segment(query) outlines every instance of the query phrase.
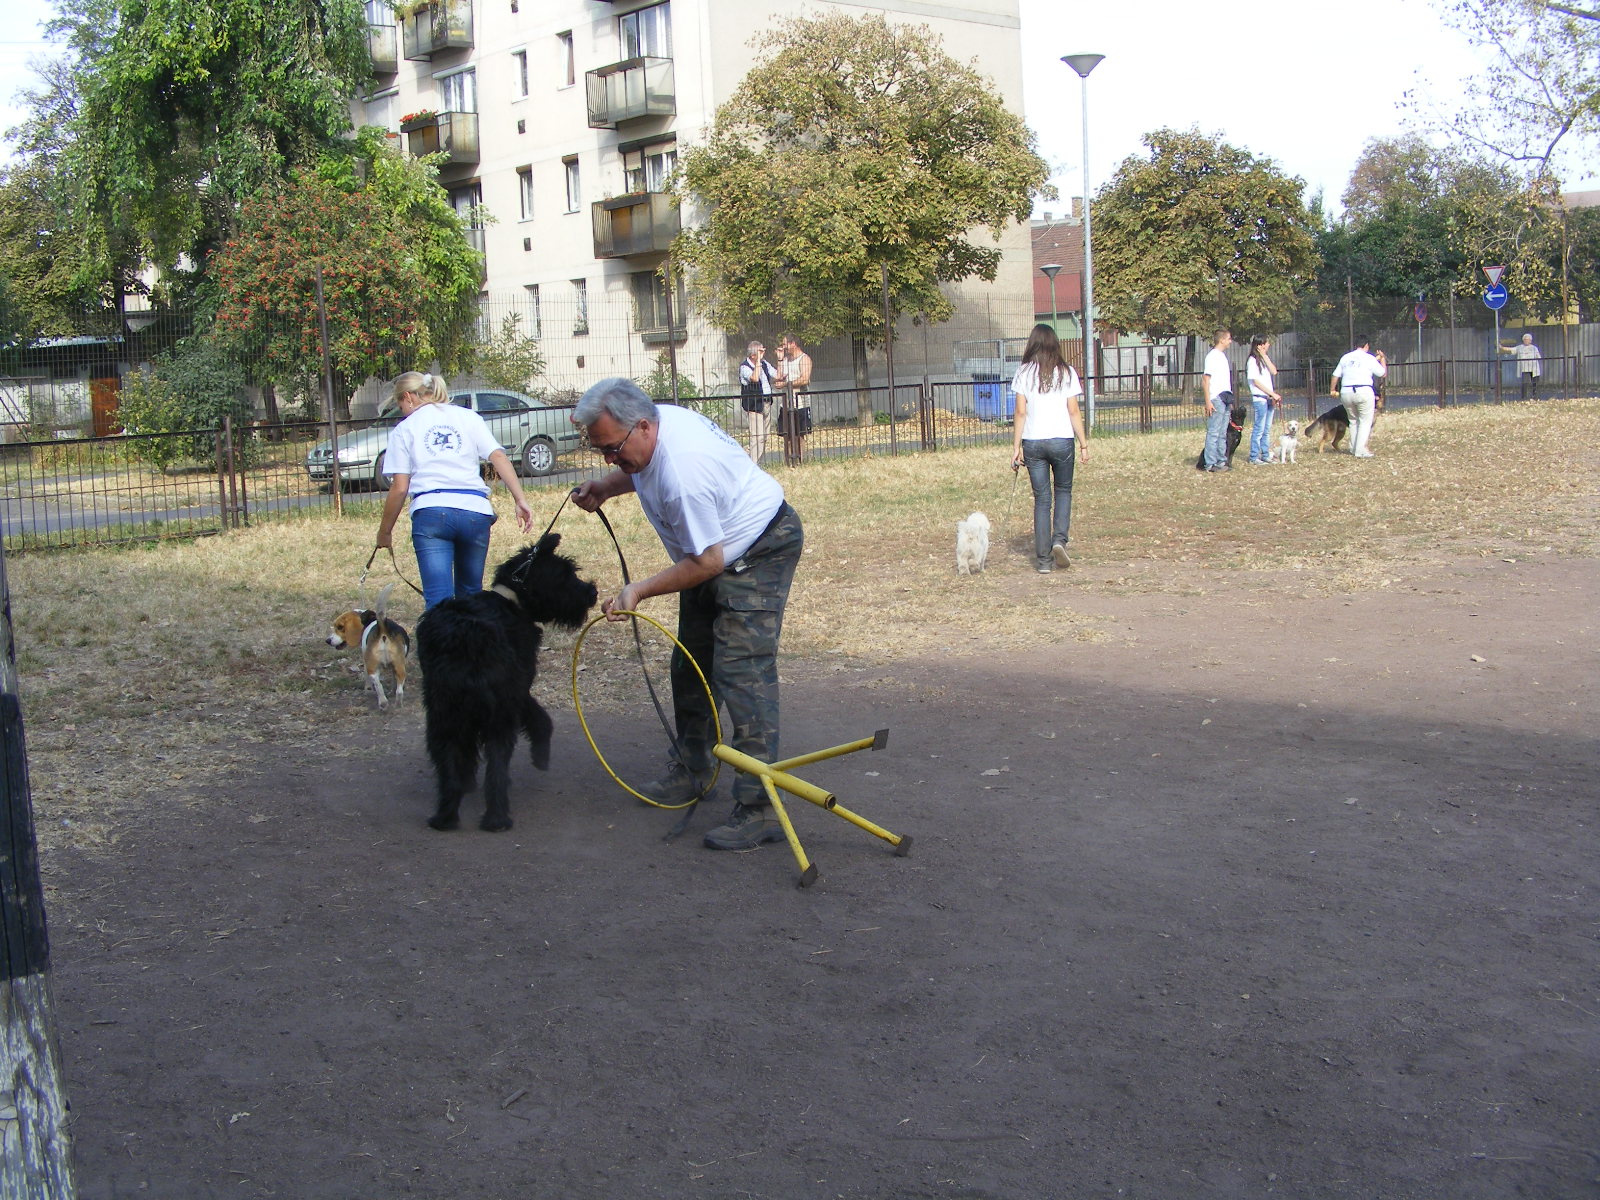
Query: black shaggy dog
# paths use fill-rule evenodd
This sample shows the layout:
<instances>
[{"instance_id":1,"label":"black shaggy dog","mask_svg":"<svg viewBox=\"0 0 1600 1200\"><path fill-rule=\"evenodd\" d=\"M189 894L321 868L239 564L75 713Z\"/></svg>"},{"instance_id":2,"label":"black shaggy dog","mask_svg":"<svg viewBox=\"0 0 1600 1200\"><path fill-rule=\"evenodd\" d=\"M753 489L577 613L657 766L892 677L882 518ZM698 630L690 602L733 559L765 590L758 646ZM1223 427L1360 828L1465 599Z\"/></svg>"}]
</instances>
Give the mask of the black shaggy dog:
<instances>
[{"instance_id":1,"label":"black shaggy dog","mask_svg":"<svg viewBox=\"0 0 1600 1200\"><path fill-rule=\"evenodd\" d=\"M491 589L466 597L450 597L426 611L416 629L426 723L426 745L437 779L437 811L428 824L437 831L457 828L462 796L474 786L480 752L484 762L485 811L479 827L488 832L511 828L508 793L510 761L519 733L527 735L534 767L548 769L552 721L532 695L543 623L578 628L598 599L595 584L580 579L572 559L555 553L561 535L547 532L535 546L526 547L497 567Z\"/></svg>"},{"instance_id":2,"label":"black shaggy dog","mask_svg":"<svg viewBox=\"0 0 1600 1200\"><path fill-rule=\"evenodd\" d=\"M1244 423L1249 407L1247 402L1240 394L1235 393L1230 407L1225 448L1227 465L1231 467L1235 451L1241 443ZM1200 470L1206 470L1205 453L1203 447L1195 466Z\"/></svg>"}]
</instances>

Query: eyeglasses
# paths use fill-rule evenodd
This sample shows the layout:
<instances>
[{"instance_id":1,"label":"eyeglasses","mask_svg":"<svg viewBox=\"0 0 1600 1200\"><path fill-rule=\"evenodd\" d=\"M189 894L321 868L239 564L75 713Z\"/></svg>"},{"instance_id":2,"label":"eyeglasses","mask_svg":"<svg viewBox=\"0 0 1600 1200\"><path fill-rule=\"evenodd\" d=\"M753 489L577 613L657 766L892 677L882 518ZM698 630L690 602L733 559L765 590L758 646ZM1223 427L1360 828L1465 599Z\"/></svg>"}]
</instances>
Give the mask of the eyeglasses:
<instances>
[{"instance_id":1,"label":"eyeglasses","mask_svg":"<svg viewBox=\"0 0 1600 1200\"><path fill-rule=\"evenodd\" d=\"M589 442L590 447L604 458L611 459L619 455L633 434L639 427L641 423L636 423L622 440L611 446L597 444Z\"/></svg>"}]
</instances>

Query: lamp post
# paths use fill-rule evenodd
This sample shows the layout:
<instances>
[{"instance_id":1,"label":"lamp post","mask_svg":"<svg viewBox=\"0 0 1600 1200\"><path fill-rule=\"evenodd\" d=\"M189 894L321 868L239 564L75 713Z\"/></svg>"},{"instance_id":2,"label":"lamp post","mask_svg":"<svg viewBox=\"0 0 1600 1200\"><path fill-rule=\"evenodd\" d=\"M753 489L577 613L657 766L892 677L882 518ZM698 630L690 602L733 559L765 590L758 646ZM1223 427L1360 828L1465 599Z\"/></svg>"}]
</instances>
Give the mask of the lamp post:
<instances>
[{"instance_id":1,"label":"lamp post","mask_svg":"<svg viewBox=\"0 0 1600 1200\"><path fill-rule=\"evenodd\" d=\"M1063 269L1061 264L1051 263L1040 265L1039 270L1048 278L1050 286L1052 320L1050 325L1055 332L1058 318L1055 276Z\"/></svg>"},{"instance_id":2,"label":"lamp post","mask_svg":"<svg viewBox=\"0 0 1600 1200\"><path fill-rule=\"evenodd\" d=\"M1083 201L1084 269L1082 295L1083 310L1085 419L1089 428L1093 429L1095 418L1094 394L1091 380L1093 371L1093 269L1092 265L1091 192L1089 177L1089 125L1087 103L1087 80L1090 73L1106 56L1098 54L1077 54L1062 56L1062 61L1078 74L1082 82L1083 138Z\"/></svg>"}]
</instances>

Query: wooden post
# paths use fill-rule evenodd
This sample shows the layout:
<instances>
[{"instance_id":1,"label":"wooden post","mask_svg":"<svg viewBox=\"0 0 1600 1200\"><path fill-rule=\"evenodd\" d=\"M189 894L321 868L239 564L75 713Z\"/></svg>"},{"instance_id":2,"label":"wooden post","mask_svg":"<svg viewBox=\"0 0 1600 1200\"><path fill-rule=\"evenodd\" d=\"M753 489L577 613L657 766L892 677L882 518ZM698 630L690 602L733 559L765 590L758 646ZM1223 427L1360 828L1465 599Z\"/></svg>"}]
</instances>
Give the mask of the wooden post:
<instances>
[{"instance_id":1,"label":"wooden post","mask_svg":"<svg viewBox=\"0 0 1600 1200\"><path fill-rule=\"evenodd\" d=\"M0 658L0 860L0 1038L0 1197L10 1200L70 1200L75 1197L65 1099L49 984L48 940L28 777L22 715L17 686L9 589L5 574L4 553L0 546L0 635L5 643Z\"/></svg>"}]
</instances>

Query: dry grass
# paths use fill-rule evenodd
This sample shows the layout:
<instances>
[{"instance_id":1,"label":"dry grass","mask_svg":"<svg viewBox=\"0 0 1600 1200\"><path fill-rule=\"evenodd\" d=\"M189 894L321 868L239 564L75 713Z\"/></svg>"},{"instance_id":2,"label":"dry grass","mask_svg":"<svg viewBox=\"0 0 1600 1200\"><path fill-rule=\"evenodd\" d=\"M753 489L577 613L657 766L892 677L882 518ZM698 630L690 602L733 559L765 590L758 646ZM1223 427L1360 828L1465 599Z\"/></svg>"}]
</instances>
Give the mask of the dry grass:
<instances>
[{"instance_id":1,"label":"dry grass","mask_svg":"<svg viewBox=\"0 0 1600 1200\"><path fill-rule=\"evenodd\" d=\"M807 525L807 553L789 610L784 646L793 670L807 663L988 651L1098 635L1093 621L1072 611L1073 594L1146 591L1316 594L1374 588L1460 555L1593 554L1600 400L1397 414L1379 421L1373 461L1303 453L1298 467L1240 468L1221 478L1193 470L1194 432L1098 439L1078 477L1074 511L1074 566L1065 578L1031 571L1029 486L1006 470L1007 446L898 458L815 463L781 478ZM108 845L149 806L204 803L238 766L279 759L287 768L417 735L419 705L380 717L358 690L348 659L321 644L329 617L394 578L376 565L362 597L356 591L377 519L370 504L364 514L273 524L222 537L132 550L30 553L8 563L35 804L45 844ZM583 702L602 724L606 713L648 706L626 634L608 626L590 634L583 651ZM620 583L615 553L598 522L569 507L559 521L565 547L606 590ZM953 572L953 522L975 508L988 512L996 530L987 574L961 578ZM635 576L662 566L661 548L633 502L611 515ZM551 636L540 698L554 708L569 707L570 633ZM506 556L518 541L512 521L498 523L490 562ZM418 599L402 585L393 594L399 617L414 622ZM561 493L530 493L546 521ZM671 626L673 606L659 598L646 611ZM404 572L416 579L408 548L400 552ZM646 628L657 660L665 642Z\"/></svg>"}]
</instances>

